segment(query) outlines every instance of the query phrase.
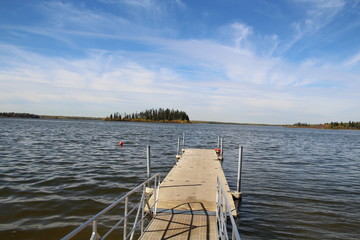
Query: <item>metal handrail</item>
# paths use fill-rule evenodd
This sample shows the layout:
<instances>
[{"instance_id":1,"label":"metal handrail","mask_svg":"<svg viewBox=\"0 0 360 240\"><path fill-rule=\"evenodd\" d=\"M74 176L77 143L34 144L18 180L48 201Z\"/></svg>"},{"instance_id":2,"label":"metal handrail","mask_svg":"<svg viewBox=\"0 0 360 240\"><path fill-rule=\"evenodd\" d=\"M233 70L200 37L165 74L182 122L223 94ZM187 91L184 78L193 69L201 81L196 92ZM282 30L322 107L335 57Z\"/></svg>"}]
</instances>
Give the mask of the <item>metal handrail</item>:
<instances>
[{"instance_id":1,"label":"metal handrail","mask_svg":"<svg viewBox=\"0 0 360 240\"><path fill-rule=\"evenodd\" d=\"M124 237L123 235L124 240L127 239L132 239L137 228L140 223L141 225L141 235L144 231L144 220L147 215L151 213L155 214L156 212L160 182L160 173L157 173L142 183L113 203L91 218L74 230L61 239L64 240L70 239L79 233L87 227L87 226L92 225L92 234L89 240L103 240L113 232L117 227L123 223ZM124 202L125 207L124 212L124 216L109 230L101 237L97 231L97 227L98 219L112 209L122 202ZM142 189L142 193L141 200L135 206L129 209L128 204L129 197L134 194L140 192ZM135 210L137 210L135 220L133 224L130 232L127 232L129 221L128 223L128 219ZM146 187L151 185L149 184L153 182L153 189L148 193L146 193ZM154 197L154 201L150 206L149 200L151 195L155 196ZM145 209L146 205L148 210L145 214Z\"/></svg>"},{"instance_id":2,"label":"metal handrail","mask_svg":"<svg viewBox=\"0 0 360 240\"><path fill-rule=\"evenodd\" d=\"M238 231L238 229L233 216L231 212L231 210L229 202L227 198L226 192L219 177L217 177L217 185L216 206L216 213L217 221L218 233L219 239L223 240L225 239L229 239L228 231L227 230L227 219L229 218L231 222L232 231L231 236L233 237L230 239L234 239L241 240L240 235Z\"/></svg>"}]
</instances>

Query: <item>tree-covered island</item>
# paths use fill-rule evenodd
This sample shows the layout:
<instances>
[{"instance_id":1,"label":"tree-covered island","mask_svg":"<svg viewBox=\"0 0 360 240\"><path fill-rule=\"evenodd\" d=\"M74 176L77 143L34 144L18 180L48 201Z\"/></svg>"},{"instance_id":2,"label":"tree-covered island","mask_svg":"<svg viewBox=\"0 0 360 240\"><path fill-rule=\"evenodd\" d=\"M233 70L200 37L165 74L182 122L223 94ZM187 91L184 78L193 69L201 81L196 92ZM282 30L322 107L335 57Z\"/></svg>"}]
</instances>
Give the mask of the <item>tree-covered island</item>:
<instances>
[{"instance_id":1,"label":"tree-covered island","mask_svg":"<svg viewBox=\"0 0 360 240\"><path fill-rule=\"evenodd\" d=\"M107 121L125 121L148 122L168 122L185 123L189 123L190 121L189 117L186 113L186 112L167 108L167 109L160 108L158 109L153 109L147 110L137 113L138 112L129 114L127 113L121 114L118 112L111 114L104 119Z\"/></svg>"}]
</instances>

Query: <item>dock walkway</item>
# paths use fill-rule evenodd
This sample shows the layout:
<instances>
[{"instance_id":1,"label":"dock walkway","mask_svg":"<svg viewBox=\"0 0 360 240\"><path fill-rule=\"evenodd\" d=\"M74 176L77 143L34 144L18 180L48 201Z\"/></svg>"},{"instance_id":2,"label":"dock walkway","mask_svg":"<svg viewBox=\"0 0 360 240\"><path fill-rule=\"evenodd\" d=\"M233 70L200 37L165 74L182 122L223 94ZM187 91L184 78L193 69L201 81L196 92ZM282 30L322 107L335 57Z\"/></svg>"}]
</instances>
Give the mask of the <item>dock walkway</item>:
<instances>
[{"instance_id":1,"label":"dock walkway","mask_svg":"<svg viewBox=\"0 0 360 240\"><path fill-rule=\"evenodd\" d=\"M182 156L162 182L160 186L159 195L157 206L157 213L154 219L150 223L143 235L141 239L218 239L216 217L216 199L217 177L219 177L224 186L232 210L232 214L236 216L236 208L220 162L214 149L185 149Z\"/></svg>"}]
</instances>

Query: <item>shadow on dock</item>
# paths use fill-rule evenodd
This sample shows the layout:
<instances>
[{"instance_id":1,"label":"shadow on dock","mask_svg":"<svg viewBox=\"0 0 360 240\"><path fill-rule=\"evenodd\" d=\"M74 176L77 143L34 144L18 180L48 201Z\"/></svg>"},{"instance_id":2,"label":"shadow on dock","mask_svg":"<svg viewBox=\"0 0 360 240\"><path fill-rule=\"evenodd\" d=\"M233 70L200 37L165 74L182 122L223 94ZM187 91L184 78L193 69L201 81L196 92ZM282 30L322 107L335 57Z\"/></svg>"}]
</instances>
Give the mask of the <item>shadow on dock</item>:
<instances>
[{"instance_id":1,"label":"shadow on dock","mask_svg":"<svg viewBox=\"0 0 360 240\"><path fill-rule=\"evenodd\" d=\"M206 240L217 239L217 235L215 227L216 225L216 217L214 212L207 212L202 202L189 202L187 203L181 204L171 209L158 209L157 214L141 239L208 239Z\"/></svg>"}]
</instances>

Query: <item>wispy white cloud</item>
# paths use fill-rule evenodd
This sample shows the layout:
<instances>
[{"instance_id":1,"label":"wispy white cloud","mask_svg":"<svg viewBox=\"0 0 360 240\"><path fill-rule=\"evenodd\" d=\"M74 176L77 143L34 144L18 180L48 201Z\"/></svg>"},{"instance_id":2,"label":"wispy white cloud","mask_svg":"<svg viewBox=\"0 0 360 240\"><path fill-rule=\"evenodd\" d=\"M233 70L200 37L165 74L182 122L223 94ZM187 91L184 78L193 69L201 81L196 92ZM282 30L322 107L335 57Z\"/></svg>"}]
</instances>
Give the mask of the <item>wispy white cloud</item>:
<instances>
[{"instance_id":1,"label":"wispy white cloud","mask_svg":"<svg viewBox=\"0 0 360 240\"><path fill-rule=\"evenodd\" d=\"M294 32L294 36L285 46L283 51L289 50L292 46L305 37L313 35L321 29L333 21L337 14L343 9L345 5L345 1L343 0L326 1L326 0L313 1L309 0L295 0L294 3L297 3L297 6L301 11L305 11L304 17L302 19L292 22L291 26Z\"/></svg>"},{"instance_id":2,"label":"wispy white cloud","mask_svg":"<svg viewBox=\"0 0 360 240\"><path fill-rule=\"evenodd\" d=\"M181 12L187 9L186 5L183 1L179 0L170 0L166 1L152 0L121 0L119 1L111 1L118 10L123 13L123 16L126 16L126 19L131 19L132 27L136 29L135 31L142 30L136 34L138 34L145 31L145 33L153 36L156 34L160 35L163 34L173 35L176 34L176 30L170 27L173 25L179 24L174 17L179 11Z\"/></svg>"},{"instance_id":3,"label":"wispy white cloud","mask_svg":"<svg viewBox=\"0 0 360 240\"><path fill-rule=\"evenodd\" d=\"M94 10L87 8L85 5L54 1L46 2L34 6L38 14L46 20L36 23L30 23L26 25L11 25L7 24L0 25L0 29L6 30L10 32L14 35L21 32L44 36L50 39L54 39L62 42L74 48L79 47L78 43L82 36L88 42L90 38L96 39L143 40L150 38L176 35L175 31L169 26L178 24L172 20L174 12L186 9L186 6L181 0L167 1L166 2L153 0L139 1L101 1L108 3L113 3L119 11L123 11L124 15L115 14L111 12L100 9Z\"/></svg>"},{"instance_id":4,"label":"wispy white cloud","mask_svg":"<svg viewBox=\"0 0 360 240\"><path fill-rule=\"evenodd\" d=\"M344 65L344 66L349 67L353 67L360 66L360 52L357 53L349 58L350 59L345 60Z\"/></svg>"},{"instance_id":5,"label":"wispy white cloud","mask_svg":"<svg viewBox=\"0 0 360 240\"><path fill-rule=\"evenodd\" d=\"M345 5L345 1L343 0L326 1L326 0L317 1L303 0L298 0L302 3L307 3L308 9L306 18L301 22L294 22L295 29L298 35L311 34L317 31L324 26L330 23L338 13L342 10Z\"/></svg>"},{"instance_id":6,"label":"wispy white cloud","mask_svg":"<svg viewBox=\"0 0 360 240\"><path fill-rule=\"evenodd\" d=\"M186 5L183 1L179 0L171 0L163 2L164 1L152 0L121 0L119 1L113 1L113 3L122 5L123 4L130 6L132 6L138 8L143 8L146 10L153 11L155 8L157 13L163 13L166 7L176 7L184 9L186 8ZM159 12L160 8L161 9L163 10Z\"/></svg>"},{"instance_id":7,"label":"wispy white cloud","mask_svg":"<svg viewBox=\"0 0 360 240\"><path fill-rule=\"evenodd\" d=\"M247 48L249 44L248 38L253 32L252 28L243 24L237 22L230 25L233 30L235 45L238 48Z\"/></svg>"}]
</instances>

